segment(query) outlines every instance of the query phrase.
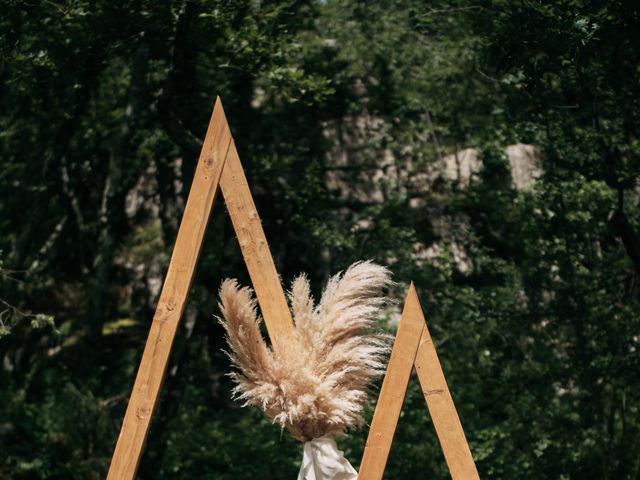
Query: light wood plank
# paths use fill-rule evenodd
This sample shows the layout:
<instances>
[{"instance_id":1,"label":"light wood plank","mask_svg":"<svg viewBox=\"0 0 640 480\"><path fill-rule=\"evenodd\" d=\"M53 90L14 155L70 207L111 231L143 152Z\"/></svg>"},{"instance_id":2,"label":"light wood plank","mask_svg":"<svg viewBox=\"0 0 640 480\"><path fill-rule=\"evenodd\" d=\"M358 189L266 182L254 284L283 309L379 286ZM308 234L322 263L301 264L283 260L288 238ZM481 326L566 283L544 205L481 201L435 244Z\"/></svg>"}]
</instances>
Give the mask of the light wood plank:
<instances>
[{"instance_id":1,"label":"light wood plank","mask_svg":"<svg viewBox=\"0 0 640 480\"><path fill-rule=\"evenodd\" d=\"M134 478L148 430L150 420L156 405L171 349L192 281L209 218L227 155L232 140L219 97L215 104L177 236L167 274L154 316L125 416L107 477L108 480L129 480Z\"/></svg>"},{"instance_id":2,"label":"light wood plank","mask_svg":"<svg viewBox=\"0 0 640 480\"><path fill-rule=\"evenodd\" d=\"M220 183L226 206L232 221L253 286L274 349L282 348L293 329L293 322L279 276L277 272L253 198L234 143L232 140L224 169L221 178Z\"/></svg>"},{"instance_id":3,"label":"light wood plank","mask_svg":"<svg viewBox=\"0 0 640 480\"><path fill-rule=\"evenodd\" d=\"M446 461L453 480L474 480L480 478L469 447L466 437L450 392L434 345L427 326L425 324L415 362L416 369L423 393Z\"/></svg>"},{"instance_id":4,"label":"light wood plank","mask_svg":"<svg viewBox=\"0 0 640 480\"><path fill-rule=\"evenodd\" d=\"M425 325L414 284L411 283L406 299L392 351L376 407L368 436L358 477L359 480L381 480L383 476L399 417L403 404L423 329Z\"/></svg>"}]
</instances>

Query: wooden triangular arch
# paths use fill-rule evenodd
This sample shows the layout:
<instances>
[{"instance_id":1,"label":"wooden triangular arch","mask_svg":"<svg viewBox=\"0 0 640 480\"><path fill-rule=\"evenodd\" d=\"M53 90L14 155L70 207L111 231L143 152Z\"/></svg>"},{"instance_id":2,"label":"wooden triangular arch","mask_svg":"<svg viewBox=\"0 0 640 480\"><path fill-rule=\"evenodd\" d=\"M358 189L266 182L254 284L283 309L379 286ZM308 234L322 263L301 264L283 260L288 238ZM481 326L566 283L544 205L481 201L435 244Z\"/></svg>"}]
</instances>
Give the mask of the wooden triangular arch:
<instances>
[{"instance_id":1,"label":"wooden triangular arch","mask_svg":"<svg viewBox=\"0 0 640 480\"><path fill-rule=\"evenodd\" d=\"M231 218L273 348L282 348L293 329L293 323L286 299L219 97L217 97L209 124L165 279L107 476L107 480L132 480L136 473L153 412L156 406L170 353L194 275L211 211L219 186ZM478 479L473 461L426 326L413 284L410 289L367 443L359 479L378 479L382 476L414 361L453 479ZM393 392L403 385L401 399L394 398ZM431 391L444 393L431 399ZM386 406L393 409L392 415L384 412ZM476 476L470 474L469 460Z\"/></svg>"},{"instance_id":2,"label":"wooden triangular arch","mask_svg":"<svg viewBox=\"0 0 640 480\"><path fill-rule=\"evenodd\" d=\"M414 364L426 402L452 478L456 480L469 480L480 479L433 343L425 319L415 287L412 282L408 291L391 355L370 428L359 472L359 479L374 480L382 479L394 435Z\"/></svg>"},{"instance_id":3,"label":"wooden triangular arch","mask_svg":"<svg viewBox=\"0 0 640 480\"><path fill-rule=\"evenodd\" d=\"M222 191L261 310L273 347L280 348L294 327L287 303L245 175L228 125L221 101L217 97L196 169L164 283L152 322L133 388L107 476L107 480L132 480L135 476L154 409L158 399L169 356L193 278L213 204L219 187Z\"/></svg>"}]
</instances>

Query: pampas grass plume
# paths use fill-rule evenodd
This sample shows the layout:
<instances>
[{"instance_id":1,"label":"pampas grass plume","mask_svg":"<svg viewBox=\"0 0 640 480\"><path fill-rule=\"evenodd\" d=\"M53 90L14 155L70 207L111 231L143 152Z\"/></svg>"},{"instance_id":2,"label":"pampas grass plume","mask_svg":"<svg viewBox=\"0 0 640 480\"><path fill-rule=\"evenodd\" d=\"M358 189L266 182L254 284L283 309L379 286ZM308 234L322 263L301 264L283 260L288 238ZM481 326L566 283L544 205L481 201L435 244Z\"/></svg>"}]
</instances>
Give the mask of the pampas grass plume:
<instances>
[{"instance_id":1,"label":"pampas grass plume","mask_svg":"<svg viewBox=\"0 0 640 480\"><path fill-rule=\"evenodd\" d=\"M380 292L391 283L389 270L370 261L354 263L347 270L332 277L328 282L317 305L311 295L309 281L303 274L293 281L289 296L295 326L293 336L284 347L274 351L267 346L260 332L261 319L257 312L257 303L250 288L239 286L236 280L225 279L220 288L221 323L226 331L230 357L236 369L230 375L235 384L233 396L248 405L259 407L276 423L287 429L299 440L308 441L326 435L338 434L363 423L361 413L371 381L384 372L383 356L388 350L387 336L366 334L387 300Z\"/></svg>"}]
</instances>

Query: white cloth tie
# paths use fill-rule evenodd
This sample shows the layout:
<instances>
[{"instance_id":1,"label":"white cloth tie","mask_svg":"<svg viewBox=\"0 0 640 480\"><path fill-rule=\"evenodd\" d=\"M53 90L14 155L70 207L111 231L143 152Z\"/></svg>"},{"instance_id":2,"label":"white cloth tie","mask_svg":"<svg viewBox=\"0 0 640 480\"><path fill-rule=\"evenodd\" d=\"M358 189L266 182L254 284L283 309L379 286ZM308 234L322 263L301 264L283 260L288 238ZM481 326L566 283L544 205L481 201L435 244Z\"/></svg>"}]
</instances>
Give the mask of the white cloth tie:
<instances>
[{"instance_id":1,"label":"white cloth tie","mask_svg":"<svg viewBox=\"0 0 640 480\"><path fill-rule=\"evenodd\" d=\"M338 450L335 440L330 436L323 436L312 440L304 444L304 452L303 459L297 480L356 480L358 475L357 472L344 456L343 451Z\"/></svg>"}]
</instances>

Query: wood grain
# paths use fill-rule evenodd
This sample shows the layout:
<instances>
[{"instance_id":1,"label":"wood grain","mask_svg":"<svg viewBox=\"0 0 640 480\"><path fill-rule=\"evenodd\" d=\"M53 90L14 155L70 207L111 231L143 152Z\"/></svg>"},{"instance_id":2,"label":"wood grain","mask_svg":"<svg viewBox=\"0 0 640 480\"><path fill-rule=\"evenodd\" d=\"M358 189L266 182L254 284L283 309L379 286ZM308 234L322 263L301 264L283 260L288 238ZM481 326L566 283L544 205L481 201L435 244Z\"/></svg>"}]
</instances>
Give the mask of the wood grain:
<instances>
[{"instance_id":1,"label":"wood grain","mask_svg":"<svg viewBox=\"0 0 640 480\"><path fill-rule=\"evenodd\" d=\"M221 177L220 184L227 208L230 215L264 320L274 349L281 348L286 342L288 336L293 332L293 322L279 276L277 272L253 198L233 140L230 145L224 169Z\"/></svg>"},{"instance_id":2,"label":"wood grain","mask_svg":"<svg viewBox=\"0 0 640 480\"><path fill-rule=\"evenodd\" d=\"M416 369L423 393L446 461L453 480L470 480L479 479L479 475L466 439L464 431L451 395L434 345L428 328L425 324L415 362Z\"/></svg>"},{"instance_id":3,"label":"wood grain","mask_svg":"<svg viewBox=\"0 0 640 480\"><path fill-rule=\"evenodd\" d=\"M412 282L411 284L406 299L392 351L374 413L363 456L358 477L359 480L377 480L382 479L413 367L422 332L425 326L416 291Z\"/></svg>"},{"instance_id":4,"label":"wood grain","mask_svg":"<svg viewBox=\"0 0 640 480\"><path fill-rule=\"evenodd\" d=\"M206 229L229 147L232 140L219 97L216 101L203 145L169 265L167 274L153 319L148 337L107 477L108 480L127 480L134 479L148 430L150 420L158 399L161 386L178 325L184 309L188 292L191 285Z\"/></svg>"}]
</instances>

